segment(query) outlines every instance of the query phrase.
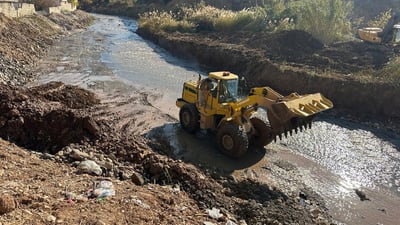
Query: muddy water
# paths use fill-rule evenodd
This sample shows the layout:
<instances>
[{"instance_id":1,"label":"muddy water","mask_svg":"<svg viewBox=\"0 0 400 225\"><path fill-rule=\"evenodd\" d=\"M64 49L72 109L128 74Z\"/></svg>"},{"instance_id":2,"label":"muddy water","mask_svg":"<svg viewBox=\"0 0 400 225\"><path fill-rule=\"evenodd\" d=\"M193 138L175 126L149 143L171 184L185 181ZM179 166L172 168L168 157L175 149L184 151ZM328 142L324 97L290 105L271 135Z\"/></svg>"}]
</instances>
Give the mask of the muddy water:
<instances>
[{"instance_id":1,"label":"muddy water","mask_svg":"<svg viewBox=\"0 0 400 225\"><path fill-rule=\"evenodd\" d=\"M297 175L281 172L283 178L276 181L277 185L296 191L290 187L292 181L302 182L305 186L310 187L326 199L328 207L337 221L349 224L398 224L400 217L400 137L368 126L344 120L321 116L314 124L313 129L298 134L292 137L267 146L265 150L254 150L239 161L226 158L217 151L211 134L199 133L194 136L182 132L176 122L143 129L143 134L148 133L148 136L169 139L174 155L189 162L206 165L224 172L263 179L269 176L266 165L281 165L283 161L295 166ZM137 26L133 20L109 16L96 15L98 21L86 31L74 34L58 42L37 67L38 82L43 83L55 80L88 88L101 88L104 93L115 91L115 87L107 89L111 85L123 86L120 91L132 89L153 94L153 98L148 99L153 106L176 119L178 111L175 106L175 99L180 96L183 81L196 78L199 72L205 73L196 64L177 59L158 47L144 40L134 33ZM360 201L353 189L362 189L371 201Z\"/></svg>"}]
</instances>

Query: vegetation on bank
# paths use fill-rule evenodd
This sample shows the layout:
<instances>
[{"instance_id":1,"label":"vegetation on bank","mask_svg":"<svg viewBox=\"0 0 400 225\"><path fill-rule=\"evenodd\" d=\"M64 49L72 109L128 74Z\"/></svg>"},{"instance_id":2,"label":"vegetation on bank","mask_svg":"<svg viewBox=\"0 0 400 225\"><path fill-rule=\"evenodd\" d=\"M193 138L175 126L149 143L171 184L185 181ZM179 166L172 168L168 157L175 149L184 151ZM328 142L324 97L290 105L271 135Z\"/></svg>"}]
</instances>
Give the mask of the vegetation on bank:
<instances>
[{"instance_id":1,"label":"vegetation on bank","mask_svg":"<svg viewBox=\"0 0 400 225\"><path fill-rule=\"evenodd\" d=\"M242 31L261 32L271 32L292 29L300 29L308 32L325 44L329 44L338 41L342 41L346 37L352 37L352 33L351 24L348 19L352 9L352 2L346 2L342 0L315 0L293 1L275 0L270 4L257 7L247 8L237 11L225 10L206 5L203 2L192 7L178 7L168 12L162 11L154 11L141 14L138 22L140 27L154 32L161 30L168 32L194 32L205 31L228 32Z\"/></svg>"},{"instance_id":2,"label":"vegetation on bank","mask_svg":"<svg viewBox=\"0 0 400 225\"><path fill-rule=\"evenodd\" d=\"M306 31L323 43L327 45L337 42L356 40L356 28L362 23L370 26L383 27L391 17L392 12L389 10L383 12L372 20L366 21L362 18L351 18L353 7L352 1L336 0L313 0L295 1L271 0L269 4L235 11L217 8L207 5L203 2L193 6L184 6L176 7L169 11L160 11L156 10L141 14L139 18L139 27L152 33L156 33L160 31L169 32L195 33L198 32L220 32L233 33L238 31L259 32L275 32L294 29ZM400 83L400 73L399 58L393 58L384 68L376 70L366 70L353 75L352 77L365 81Z\"/></svg>"}]
</instances>

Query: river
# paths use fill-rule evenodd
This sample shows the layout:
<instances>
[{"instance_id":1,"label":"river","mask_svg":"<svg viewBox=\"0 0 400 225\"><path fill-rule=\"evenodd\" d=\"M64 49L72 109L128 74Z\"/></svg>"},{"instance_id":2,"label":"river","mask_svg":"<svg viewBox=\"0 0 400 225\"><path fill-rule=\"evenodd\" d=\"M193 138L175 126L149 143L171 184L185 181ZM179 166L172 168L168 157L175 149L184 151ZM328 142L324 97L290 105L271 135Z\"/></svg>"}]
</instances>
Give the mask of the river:
<instances>
[{"instance_id":1,"label":"river","mask_svg":"<svg viewBox=\"0 0 400 225\"><path fill-rule=\"evenodd\" d=\"M251 164L263 164L271 157L286 161L296 166L304 184L313 189L325 199L328 207L338 222L346 224L398 224L400 213L400 136L376 127L347 120L322 115L313 123L313 128L267 146L266 150L273 150L274 154L265 154L264 159L251 160L241 164L225 158L218 153L213 143L207 143L201 134L196 138L185 134L174 124L167 124L161 128L176 150L176 154L201 164L226 160L221 165L226 170L248 171L245 168L252 168L254 173L263 174L263 165L255 166ZM85 31L73 34L57 42L52 48L49 53L37 66L38 83L45 83L54 80L89 88L96 82L118 81L126 85L152 92L158 93L161 97L154 100L153 105L172 117L177 118L178 111L175 106L175 99L181 95L183 81L190 79L197 79L198 74L207 74L205 70L195 63L176 58L161 48L143 39L135 33L137 25L134 20L112 16L96 15L96 22ZM355 189L363 190L371 200L367 201L360 201L355 193ZM192 146L190 151L184 148L188 145Z\"/></svg>"}]
</instances>

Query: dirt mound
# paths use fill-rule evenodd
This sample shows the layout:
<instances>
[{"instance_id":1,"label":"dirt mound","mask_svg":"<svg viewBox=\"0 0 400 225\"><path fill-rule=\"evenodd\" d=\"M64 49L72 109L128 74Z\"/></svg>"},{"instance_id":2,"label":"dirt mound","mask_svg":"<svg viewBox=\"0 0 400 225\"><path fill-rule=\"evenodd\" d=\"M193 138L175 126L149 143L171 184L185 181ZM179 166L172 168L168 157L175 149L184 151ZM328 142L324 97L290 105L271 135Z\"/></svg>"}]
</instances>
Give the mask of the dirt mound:
<instances>
[{"instance_id":1,"label":"dirt mound","mask_svg":"<svg viewBox=\"0 0 400 225\"><path fill-rule=\"evenodd\" d=\"M89 140L99 135L98 125L92 120L88 114L83 114L73 108L88 108L99 102L93 94L79 88L59 83L50 83L50 84L29 89L18 89L3 85L0 85L0 137L17 143L22 146L40 151L55 153L63 147L71 143L78 143L84 140ZM55 100L61 100L56 102Z\"/></svg>"},{"instance_id":2,"label":"dirt mound","mask_svg":"<svg viewBox=\"0 0 400 225\"><path fill-rule=\"evenodd\" d=\"M314 66L322 70L322 69L327 67L337 72L346 74L361 71L367 69L381 69L395 54L394 50L388 46L359 42L346 42L342 43L339 43L328 46L310 57L306 57L305 60L300 62Z\"/></svg>"},{"instance_id":3,"label":"dirt mound","mask_svg":"<svg viewBox=\"0 0 400 225\"><path fill-rule=\"evenodd\" d=\"M390 46L353 41L353 42L336 43L329 46L325 46L319 41L306 32L298 30L291 30L274 33L261 33L248 32L224 33L214 33L190 35L174 34L174 39L179 40L192 41L198 43L204 43L206 46L212 43L217 46L222 45L228 47L233 44L241 50L241 54L248 52L249 56L257 54L266 59L279 64L284 64L303 69L307 68L317 73L330 72L346 75L352 73L359 72L368 69L380 69L391 59L399 53L398 48L394 48ZM137 31L146 37L151 39L151 35L146 35L142 30ZM232 58L239 57L232 55Z\"/></svg>"},{"instance_id":4,"label":"dirt mound","mask_svg":"<svg viewBox=\"0 0 400 225\"><path fill-rule=\"evenodd\" d=\"M266 33L258 34L253 34L250 39L245 42L245 45L251 48L257 49L258 48L263 49L268 57L278 60L295 61L305 57L305 55L311 55L320 50L324 47L322 43L316 39L312 37L309 33L303 31L297 30L289 30L270 34Z\"/></svg>"},{"instance_id":5,"label":"dirt mound","mask_svg":"<svg viewBox=\"0 0 400 225\"><path fill-rule=\"evenodd\" d=\"M216 172L205 173L194 166L159 154L150 149L144 142L149 141L136 137L135 140L119 139L101 141L98 145L94 146L94 152L100 152L108 156L116 157L120 163L124 163L127 165L133 165L133 170L138 171L143 174L147 182L156 183L162 185L177 185L188 194L191 198L195 200L199 207L204 210L212 207L224 209L225 213L229 214L233 217L244 220L249 224L273 224L279 221L286 223L316 224L316 217L311 215L308 207L301 206L296 198L287 195L280 190L270 185L253 180L248 179L236 181L223 176ZM327 222L330 218L322 208L319 215L323 222ZM323 208L322 200L314 197L309 199L312 205L317 204ZM114 173L121 178L126 172L126 167ZM289 219L286 215L291 215Z\"/></svg>"},{"instance_id":6,"label":"dirt mound","mask_svg":"<svg viewBox=\"0 0 400 225\"><path fill-rule=\"evenodd\" d=\"M70 108L76 109L83 108L87 108L95 105L101 102L96 98L94 94L84 89L78 88L76 86L66 85L61 82L52 82L39 86L30 88L31 95L38 97L42 97L50 101L59 102Z\"/></svg>"},{"instance_id":7,"label":"dirt mound","mask_svg":"<svg viewBox=\"0 0 400 225\"><path fill-rule=\"evenodd\" d=\"M242 180L230 179L214 171L205 172L191 164L162 155L149 147L154 140L148 140L141 136L132 135L120 129L120 121L121 115L113 111L112 107L97 107L98 100L91 94L79 88L56 82L30 88L14 88L0 85L0 124L0 135L30 149L57 154L37 153L40 157L78 166L80 160L88 159L98 163L103 171L102 175L127 182L119 187L117 201L108 202L101 206L117 214L122 210L129 214L126 221L133 224L149 223L166 224L163 218L167 217L176 224L186 224L177 220L178 212L173 211L171 217L157 213L148 218L135 216L142 205L137 203L134 211L130 207L124 205L124 200L146 196L137 193L132 197L132 193L128 186L132 186L131 180L135 177L151 191L159 190L160 186L153 186L156 184L173 187L180 192L184 193L186 204L193 204L192 210L204 216L194 218L182 211L180 215L188 216L187 220L192 224L202 224L202 221L210 220L218 224L226 224L228 219L237 222L243 219L252 224L271 224L279 222L309 224L316 224L316 217L312 216L308 206L317 204L322 206L321 201L310 199L310 205L301 206L296 197L287 195L275 187L253 180ZM49 187L38 166L43 164L36 159L27 158L34 161L32 165L34 180L42 182L41 186L46 186L45 193L37 193L32 196L30 190L22 192L17 187L12 189L23 210L28 210L45 209L50 205L57 213L56 217L75 223L76 208L70 207L65 208L65 203L59 202L60 192L52 190L61 186L53 185ZM158 212L168 209L182 201L173 194L159 194L161 200L144 198L148 204ZM62 165L57 165L64 171L68 171L68 184L62 183L67 187L71 187L75 192L80 190L69 185L81 186L82 178L76 177L78 172L74 172ZM220 219L207 218L206 209L219 208L224 216ZM64 172L49 169L55 165L45 162L46 170L52 170L52 177L60 177ZM71 96L81 97L80 104L76 104L74 109L69 107ZM327 224L330 218L322 207L318 214ZM89 201L87 202L77 202L77 206L87 208L96 207ZM118 221L118 217L100 216L101 220L112 222ZM126 107L134 107L142 102L128 101ZM80 217L79 222L93 223L89 217ZM38 221L37 217L30 214L25 214L31 221ZM6 159L11 159L7 151ZM17 153L26 157L26 153ZM143 211L139 211L143 215L148 215ZM15 223L15 218L8 220ZM35 182L29 185L40 185ZM86 209L84 214L91 211ZM292 215L288 219L285 215ZM9 168L14 168L12 163Z\"/></svg>"},{"instance_id":8,"label":"dirt mound","mask_svg":"<svg viewBox=\"0 0 400 225\"><path fill-rule=\"evenodd\" d=\"M92 23L93 19L90 15L85 12L78 10L77 11L69 12L65 12L61 14L53 14L55 13L50 14L48 18L56 24L57 24L63 27L68 30L81 29L85 28L88 24Z\"/></svg>"}]
</instances>

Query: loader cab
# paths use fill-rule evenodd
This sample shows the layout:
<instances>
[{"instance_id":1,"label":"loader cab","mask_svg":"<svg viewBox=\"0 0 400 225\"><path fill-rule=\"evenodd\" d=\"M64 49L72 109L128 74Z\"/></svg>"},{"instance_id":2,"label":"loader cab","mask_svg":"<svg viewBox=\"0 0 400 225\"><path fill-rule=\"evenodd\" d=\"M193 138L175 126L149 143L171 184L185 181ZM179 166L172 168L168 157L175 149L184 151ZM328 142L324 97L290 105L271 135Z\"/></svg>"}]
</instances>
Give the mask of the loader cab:
<instances>
[{"instance_id":1,"label":"loader cab","mask_svg":"<svg viewBox=\"0 0 400 225\"><path fill-rule=\"evenodd\" d=\"M238 98L238 76L229 72L213 72L209 74L209 79L213 79L215 83L214 87L211 92L213 97L213 98L217 98L219 104L223 103L236 102Z\"/></svg>"}]
</instances>

